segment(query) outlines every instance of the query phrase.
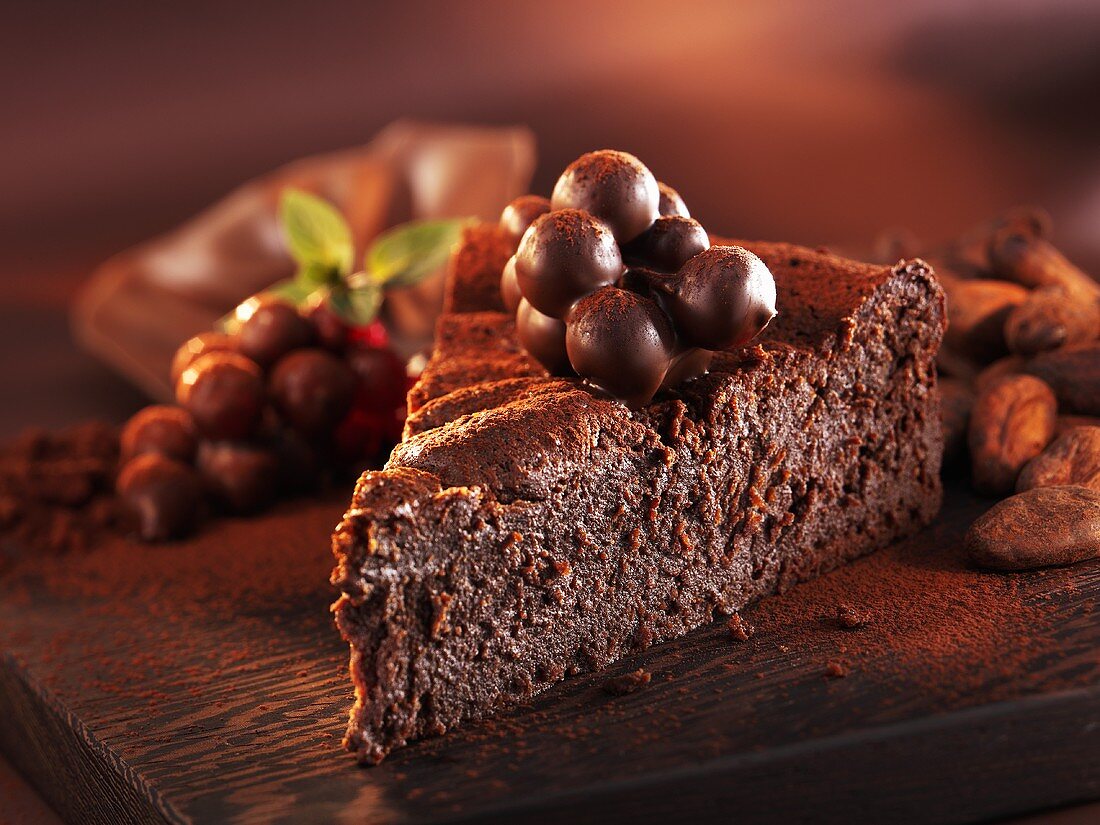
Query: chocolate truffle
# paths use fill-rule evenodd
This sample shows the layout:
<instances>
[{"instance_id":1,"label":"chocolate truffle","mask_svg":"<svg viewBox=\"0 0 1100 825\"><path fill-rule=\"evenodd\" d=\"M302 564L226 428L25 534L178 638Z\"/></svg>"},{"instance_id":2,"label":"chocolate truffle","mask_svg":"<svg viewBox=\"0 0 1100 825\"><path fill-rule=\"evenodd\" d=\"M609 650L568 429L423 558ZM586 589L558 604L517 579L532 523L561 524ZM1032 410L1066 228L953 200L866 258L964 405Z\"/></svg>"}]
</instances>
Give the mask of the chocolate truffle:
<instances>
[{"instance_id":1,"label":"chocolate truffle","mask_svg":"<svg viewBox=\"0 0 1100 825\"><path fill-rule=\"evenodd\" d=\"M688 260L710 247L709 236L701 224L690 218L674 216L658 218L651 227L622 249L623 257L630 264L638 264L663 272L677 272Z\"/></svg>"},{"instance_id":2,"label":"chocolate truffle","mask_svg":"<svg viewBox=\"0 0 1100 825\"><path fill-rule=\"evenodd\" d=\"M658 210L660 215L664 217L672 217L676 216L688 218L690 214L685 202L677 191L663 182L658 182L659 196Z\"/></svg>"},{"instance_id":3,"label":"chocolate truffle","mask_svg":"<svg viewBox=\"0 0 1100 825\"><path fill-rule=\"evenodd\" d=\"M322 349L299 349L288 354L277 363L271 373L269 387L275 406L287 422L296 430L306 435L321 435L335 427L350 409L355 394L356 380L354 373L344 360Z\"/></svg>"},{"instance_id":4,"label":"chocolate truffle","mask_svg":"<svg viewBox=\"0 0 1100 825\"><path fill-rule=\"evenodd\" d=\"M266 369L289 351L311 345L314 335L312 325L291 305L274 299L262 302L247 320L242 323L237 335L240 352Z\"/></svg>"},{"instance_id":5,"label":"chocolate truffle","mask_svg":"<svg viewBox=\"0 0 1100 825\"><path fill-rule=\"evenodd\" d=\"M603 223L582 210L569 208L549 213L538 218L523 237L515 257L516 278L523 296L541 313L562 319L576 301L602 287L615 282L622 273L622 258L614 237Z\"/></svg>"},{"instance_id":6,"label":"chocolate truffle","mask_svg":"<svg viewBox=\"0 0 1100 825\"><path fill-rule=\"evenodd\" d=\"M199 447L197 465L203 481L213 497L230 511L237 513L253 513L269 505L275 500L280 478L280 467L278 458L273 451L265 447L247 442L217 441L204 441Z\"/></svg>"},{"instance_id":7,"label":"chocolate truffle","mask_svg":"<svg viewBox=\"0 0 1100 825\"><path fill-rule=\"evenodd\" d=\"M123 427L120 438L120 453L124 462L136 456L148 453L156 453L188 464L194 459L197 443L195 424L190 414L182 408L168 405L152 405L139 411Z\"/></svg>"},{"instance_id":8,"label":"chocolate truffle","mask_svg":"<svg viewBox=\"0 0 1100 825\"><path fill-rule=\"evenodd\" d=\"M233 352L237 351L237 342L234 337L222 332L211 331L196 335L186 341L175 353L170 370L171 380L174 386L183 372L196 360L200 357L211 352L226 351Z\"/></svg>"},{"instance_id":9,"label":"chocolate truffle","mask_svg":"<svg viewBox=\"0 0 1100 825\"><path fill-rule=\"evenodd\" d=\"M236 439L251 436L258 424L265 404L265 395L261 371L255 363L242 355L229 352L214 352L201 357L183 372L176 387L177 402L189 412L202 436L214 439Z\"/></svg>"},{"instance_id":10,"label":"chocolate truffle","mask_svg":"<svg viewBox=\"0 0 1100 825\"><path fill-rule=\"evenodd\" d=\"M506 310L511 314L515 313L523 296L517 281L515 266L516 259L514 255L506 263L502 272L500 287L501 295Z\"/></svg>"},{"instance_id":11,"label":"chocolate truffle","mask_svg":"<svg viewBox=\"0 0 1100 825\"><path fill-rule=\"evenodd\" d=\"M758 257L744 248L732 246L712 246L687 262L676 275L676 286L666 305L677 332L684 343L710 350L721 350L745 344L759 333L775 315L776 289L771 272Z\"/></svg>"},{"instance_id":12,"label":"chocolate truffle","mask_svg":"<svg viewBox=\"0 0 1100 825\"><path fill-rule=\"evenodd\" d=\"M193 531L200 517L203 502L202 485L198 476L192 468L178 461L156 453L147 453L134 458L123 466L116 483L116 489L125 521L132 522L138 535L145 541L163 541L184 536Z\"/></svg>"},{"instance_id":13,"label":"chocolate truffle","mask_svg":"<svg viewBox=\"0 0 1100 825\"><path fill-rule=\"evenodd\" d=\"M553 210L572 208L586 211L607 224L620 244L629 242L646 230L659 215L659 189L656 179L640 160L629 153L613 150L600 150L583 155L568 166L556 183L550 200Z\"/></svg>"},{"instance_id":14,"label":"chocolate truffle","mask_svg":"<svg viewBox=\"0 0 1100 825\"><path fill-rule=\"evenodd\" d=\"M550 211L551 207L549 199L540 196L528 194L516 198L505 207L500 218L500 226L516 245L533 222L540 216Z\"/></svg>"},{"instance_id":15,"label":"chocolate truffle","mask_svg":"<svg viewBox=\"0 0 1100 825\"><path fill-rule=\"evenodd\" d=\"M516 319L516 334L526 351L537 360L553 375L569 375L573 374L566 348L566 324L559 319L543 314L533 307L526 299L522 299L517 310Z\"/></svg>"},{"instance_id":16,"label":"chocolate truffle","mask_svg":"<svg viewBox=\"0 0 1100 825\"><path fill-rule=\"evenodd\" d=\"M648 403L661 385L669 366L675 335L667 317L656 303L635 293L614 286L603 289L581 300L574 309L568 325L566 343L569 359L576 372L598 388L636 408Z\"/></svg>"},{"instance_id":17,"label":"chocolate truffle","mask_svg":"<svg viewBox=\"0 0 1100 825\"><path fill-rule=\"evenodd\" d=\"M338 354L343 353L349 343L350 335L350 329L348 325L331 307L326 300L308 308L303 314L312 326L315 340L318 345L330 351Z\"/></svg>"}]
</instances>

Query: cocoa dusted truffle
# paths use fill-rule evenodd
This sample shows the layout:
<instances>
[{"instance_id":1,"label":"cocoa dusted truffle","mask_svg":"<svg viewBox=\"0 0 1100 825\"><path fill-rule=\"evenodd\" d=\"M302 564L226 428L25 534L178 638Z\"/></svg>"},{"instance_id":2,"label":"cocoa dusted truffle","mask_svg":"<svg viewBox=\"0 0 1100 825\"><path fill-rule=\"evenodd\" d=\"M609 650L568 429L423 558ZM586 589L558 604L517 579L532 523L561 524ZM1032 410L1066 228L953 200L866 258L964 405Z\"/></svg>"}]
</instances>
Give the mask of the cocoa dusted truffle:
<instances>
[{"instance_id":1,"label":"cocoa dusted truffle","mask_svg":"<svg viewBox=\"0 0 1100 825\"><path fill-rule=\"evenodd\" d=\"M549 199L540 196L528 194L516 198L505 207L500 218L500 226L509 237L517 244L535 219L551 210L551 205Z\"/></svg>"},{"instance_id":2,"label":"cocoa dusted truffle","mask_svg":"<svg viewBox=\"0 0 1100 825\"><path fill-rule=\"evenodd\" d=\"M709 236L701 224L691 218L673 216L658 218L651 227L623 248L623 257L630 264L638 264L663 272L676 272L689 260L710 247Z\"/></svg>"},{"instance_id":3,"label":"cocoa dusted truffle","mask_svg":"<svg viewBox=\"0 0 1100 825\"><path fill-rule=\"evenodd\" d=\"M541 313L562 319L576 301L602 287L613 283L621 276L623 268L621 253L612 234L605 225L590 214L579 209L565 208L539 217L523 237L515 257L517 281L524 297Z\"/></svg>"},{"instance_id":4,"label":"cocoa dusted truffle","mask_svg":"<svg viewBox=\"0 0 1100 825\"><path fill-rule=\"evenodd\" d=\"M631 406L638 407L648 402L660 387L670 364L675 335L667 317L655 302L629 291L611 285L581 300L574 309L567 329L566 342L569 359L577 373L594 385Z\"/></svg>"},{"instance_id":5,"label":"cocoa dusted truffle","mask_svg":"<svg viewBox=\"0 0 1100 825\"><path fill-rule=\"evenodd\" d=\"M655 177L639 159L629 153L613 150L600 150L585 154L569 165L556 182L551 199L553 210L572 208L583 210L598 218L611 228L616 240L621 244L631 241L647 229L659 215L660 191Z\"/></svg>"},{"instance_id":6,"label":"cocoa dusted truffle","mask_svg":"<svg viewBox=\"0 0 1100 825\"><path fill-rule=\"evenodd\" d=\"M712 246L687 262L677 275L675 291L666 305L681 339L687 344L711 350L721 350L745 344L758 334L776 314L776 291L773 277L767 266L755 255L742 247L730 246Z\"/></svg>"},{"instance_id":7,"label":"cocoa dusted truffle","mask_svg":"<svg viewBox=\"0 0 1100 825\"><path fill-rule=\"evenodd\" d=\"M186 410L171 405L152 405L139 411L124 425L120 438L120 452L124 462L140 454L154 453L186 463L192 462L197 448L197 439L194 421Z\"/></svg>"},{"instance_id":8,"label":"cocoa dusted truffle","mask_svg":"<svg viewBox=\"0 0 1100 825\"><path fill-rule=\"evenodd\" d=\"M516 316L516 334L525 349L553 375L572 375L573 371L566 348L566 324L559 319L543 314L536 309L525 299L521 299Z\"/></svg>"},{"instance_id":9,"label":"cocoa dusted truffle","mask_svg":"<svg viewBox=\"0 0 1100 825\"><path fill-rule=\"evenodd\" d=\"M177 385L177 401L191 416L201 434L210 439L237 439L251 436L258 424L265 404L265 394L262 374L257 364L240 354L227 352L214 352L200 358L183 372Z\"/></svg>"},{"instance_id":10,"label":"cocoa dusted truffle","mask_svg":"<svg viewBox=\"0 0 1100 825\"><path fill-rule=\"evenodd\" d=\"M281 359L272 370L270 378L270 393L279 412L294 429L306 435L322 435L336 426L348 412L354 399L356 384L355 375L344 360L322 349L303 349L292 352Z\"/></svg>"},{"instance_id":11,"label":"cocoa dusted truffle","mask_svg":"<svg viewBox=\"0 0 1100 825\"><path fill-rule=\"evenodd\" d=\"M659 199L658 210L660 215L664 217L691 217L685 202L677 191L669 185L658 181Z\"/></svg>"},{"instance_id":12,"label":"cocoa dusted truffle","mask_svg":"<svg viewBox=\"0 0 1100 825\"><path fill-rule=\"evenodd\" d=\"M184 536L192 532L200 517L203 499L202 485L198 476L192 468L178 461L156 453L148 453L135 457L124 465L117 479L116 488L125 520L132 522L137 532L144 541L163 541Z\"/></svg>"},{"instance_id":13,"label":"cocoa dusted truffle","mask_svg":"<svg viewBox=\"0 0 1100 825\"><path fill-rule=\"evenodd\" d=\"M263 367L267 367L292 350L308 346L312 343L314 333L311 325L292 305L273 299L262 302L242 324L237 333L240 352Z\"/></svg>"}]
</instances>

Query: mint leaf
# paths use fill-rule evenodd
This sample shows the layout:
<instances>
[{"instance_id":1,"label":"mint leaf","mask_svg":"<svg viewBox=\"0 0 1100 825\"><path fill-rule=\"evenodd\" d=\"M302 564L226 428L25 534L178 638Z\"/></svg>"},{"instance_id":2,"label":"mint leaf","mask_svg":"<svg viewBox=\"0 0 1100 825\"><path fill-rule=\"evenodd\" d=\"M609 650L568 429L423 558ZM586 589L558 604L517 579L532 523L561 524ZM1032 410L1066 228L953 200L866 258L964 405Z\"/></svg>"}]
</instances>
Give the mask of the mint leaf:
<instances>
[{"instance_id":1,"label":"mint leaf","mask_svg":"<svg viewBox=\"0 0 1100 825\"><path fill-rule=\"evenodd\" d=\"M347 285L333 288L330 292L327 299L329 307L347 323L353 326L365 326L375 319L382 302L382 288L376 280L362 273L349 277Z\"/></svg>"},{"instance_id":2,"label":"mint leaf","mask_svg":"<svg viewBox=\"0 0 1100 825\"><path fill-rule=\"evenodd\" d=\"M444 266L454 245L458 240L467 219L409 221L378 236L368 249L365 259L365 267L372 277L386 288L410 287Z\"/></svg>"},{"instance_id":3,"label":"mint leaf","mask_svg":"<svg viewBox=\"0 0 1100 825\"><path fill-rule=\"evenodd\" d=\"M319 197L298 189L290 188L283 191L279 209L279 221L291 255L298 263L304 273L309 272L313 276L326 271L332 273L337 277L348 274L351 270L354 254L354 248L350 228L341 213L329 203ZM325 275L325 282L333 280L332 275Z\"/></svg>"}]
</instances>

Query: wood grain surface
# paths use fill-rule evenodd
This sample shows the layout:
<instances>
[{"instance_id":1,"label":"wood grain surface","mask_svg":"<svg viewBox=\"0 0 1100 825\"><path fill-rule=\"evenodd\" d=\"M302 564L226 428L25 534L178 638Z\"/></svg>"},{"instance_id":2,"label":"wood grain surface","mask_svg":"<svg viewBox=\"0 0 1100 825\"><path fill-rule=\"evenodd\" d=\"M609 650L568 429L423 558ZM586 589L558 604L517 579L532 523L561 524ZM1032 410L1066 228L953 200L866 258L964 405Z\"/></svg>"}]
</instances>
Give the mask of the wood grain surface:
<instances>
[{"instance_id":1,"label":"wood grain surface","mask_svg":"<svg viewBox=\"0 0 1100 825\"><path fill-rule=\"evenodd\" d=\"M338 746L351 697L344 646L331 626L327 535L343 509L343 496L289 507L258 519L221 521L190 542L156 549L114 540L80 555L25 564L0 584L0 698L11 711L0 715L0 745L69 821L281 822L285 821L428 822L463 820L726 820L734 811L742 821L974 821L1100 797L1100 627L1093 612L1100 585L1100 564L995 579L993 611L1014 604L1014 615L983 617L970 606L946 604L933 621L887 583L924 585L929 575L962 575L957 553L961 531L985 504L952 487L943 516L923 534L851 567L763 602L744 614L757 633L738 643L722 622L593 675L570 680L525 707L396 753L378 768L360 769ZM889 628L873 623L839 638L821 609L839 598L892 617ZM654 675L645 688L621 697L603 689L609 678L641 667ZM884 587L869 595L861 566L872 565ZM845 678L828 678L831 662L844 662Z\"/></svg>"}]
</instances>

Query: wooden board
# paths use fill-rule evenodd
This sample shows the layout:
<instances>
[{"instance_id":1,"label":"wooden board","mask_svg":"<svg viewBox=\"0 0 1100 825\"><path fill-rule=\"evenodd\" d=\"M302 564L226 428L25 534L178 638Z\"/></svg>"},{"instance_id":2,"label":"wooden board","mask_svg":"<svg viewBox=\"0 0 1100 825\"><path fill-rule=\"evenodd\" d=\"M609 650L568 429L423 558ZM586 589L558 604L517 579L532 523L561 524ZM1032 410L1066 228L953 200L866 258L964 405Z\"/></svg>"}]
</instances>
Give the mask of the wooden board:
<instances>
[{"instance_id":1,"label":"wooden board","mask_svg":"<svg viewBox=\"0 0 1100 825\"><path fill-rule=\"evenodd\" d=\"M639 819L685 821L966 821L1004 816L1100 797L1100 623L1093 611L1100 588L1100 564L1008 577L965 571L957 556L962 529L985 505L961 489L949 489L944 514L927 532L879 554L746 611L756 635L738 642L722 622L596 674L569 680L526 707L401 751L377 768L361 769L338 747L351 697L344 646L331 626L327 534L340 515L344 498L292 506L257 520L225 521L182 545L149 548L116 540L77 555L23 564L0 581L0 746L64 816L73 822L160 821L231 822L397 822ZM604 690L609 678L641 667L653 675L649 685L626 696ZM861 629L841 630L831 611L844 601L873 618ZM847 675L830 679L831 664Z\"/></svg>"}]
</instances>

